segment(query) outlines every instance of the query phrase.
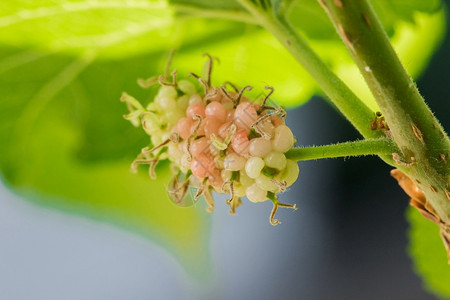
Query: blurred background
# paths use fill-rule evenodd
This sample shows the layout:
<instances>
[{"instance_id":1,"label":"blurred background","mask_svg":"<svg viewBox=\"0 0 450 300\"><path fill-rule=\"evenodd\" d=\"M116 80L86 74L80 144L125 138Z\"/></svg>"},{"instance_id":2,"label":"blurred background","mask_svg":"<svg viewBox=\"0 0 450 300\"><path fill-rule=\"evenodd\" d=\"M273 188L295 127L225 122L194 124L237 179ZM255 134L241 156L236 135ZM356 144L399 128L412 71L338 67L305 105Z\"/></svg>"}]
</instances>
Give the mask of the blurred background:
<instances>
[{"instance_id":1,"label":"blurred background","mask_svg":"<svg viewBox=\"0 0 450 300\"><path fill-rule=\"evenodd\" d=\"M189 274L180 262L162 247L142 235L82 216L64 213L27 201L23 196L15 194L4 185L0 185L0 299L275 299L436 299L423 289L421 281L414 273L411 261L406 253L408 226L404 217L409 199L389 175L390 168L375 157L300 162L300 180L280 197L283 202L297 203L298 211L279 210L277 216L283 223L275 228L268 223L271 203L253 204L246 202L239 208L237 216L230 216L223 197L216 197L216 209L208 224L211 238L207 245L211 258L212 272L203 278ZM357 139L359 135L338 113L321 98L315 97L303 106L289 111L287 121L301 145L318 145ZM450 107L448 99L448 79L450 75L450 40L448 36L417 83L419 88L445 129L450 129Z\"/></svg>"}]
</instances>

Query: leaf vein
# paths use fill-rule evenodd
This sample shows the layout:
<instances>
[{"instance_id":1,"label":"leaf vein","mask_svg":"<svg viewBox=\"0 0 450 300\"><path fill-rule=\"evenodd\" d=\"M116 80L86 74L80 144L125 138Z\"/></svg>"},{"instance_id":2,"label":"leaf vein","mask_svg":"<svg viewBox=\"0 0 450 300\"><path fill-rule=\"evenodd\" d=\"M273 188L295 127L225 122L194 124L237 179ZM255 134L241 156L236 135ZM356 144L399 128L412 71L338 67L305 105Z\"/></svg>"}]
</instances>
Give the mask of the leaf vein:
<instances>
[{"instance_id":1,"label":"leaf vein","mask_svg":"<svg viewBox=\"0 0 450 300\"><path fill-rule=\"evenodd\" d=\"M162 1L140 1L136 0L118 1L111 0L107 1L90 0L88 1L73 3L63 3L57 6L51 6L41 7L34 9L24 9L13 14L2 17L0 17L0 28L10 26L22 22L35 19L44 18L61 14L84 11L103 9L121 9L125 8L138 9L166 9L168 6L166 2Z\"/></svg>"},{"instance_id":2,"label":"leaf vein","mask_svg":"<svg viewBox=\"0 0 450 300\"><path fill-rule=\"evenodd\" d=\"M45 56L49 55L49 53L39 52L26 50L18 53L16 53L5 58L1 60L0 61L0 74L1 74L10 70L21 66L26 64L37 60Z\"/></svg>"},{"instance_id":3,"label":"leaf vein","mask_svg":"<svg viewBox=\"0 0 450 300\"><path fill-rule=\"evenodd\" d=\"M65 67L42 87L31 100L27 103L17 121L13 136L21 138L14 139L16 142L16 147L11 147L11 151L19 150L19 146L24 142L27 141L27 137L31 134L31 131L37 119L42 111L55 96L68 85L88 66L95 60L97 53L92 51L86 51L81 57L70 63ZM21 151L17 151L15 155L22 155Z\"/></svg>"}]
</instances>

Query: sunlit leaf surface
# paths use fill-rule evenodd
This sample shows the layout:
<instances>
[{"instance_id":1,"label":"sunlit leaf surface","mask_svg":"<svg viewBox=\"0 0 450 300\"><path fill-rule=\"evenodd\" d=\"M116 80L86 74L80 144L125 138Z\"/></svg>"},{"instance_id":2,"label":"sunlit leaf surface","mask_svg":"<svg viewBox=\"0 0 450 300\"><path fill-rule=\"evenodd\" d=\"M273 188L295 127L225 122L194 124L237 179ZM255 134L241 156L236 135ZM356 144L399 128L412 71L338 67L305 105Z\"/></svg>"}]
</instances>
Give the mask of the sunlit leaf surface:
<instances>
[{"instance_id":1,"label":"sunlit leaf surface","mask_svg":"<svg viewBox=\"0 0 450 300\"><path fill-rule=\"evenodd\" d=\"M425 288L437 295L446 299L450 299L450 268L447 262L447 256L439 232L438 226L425 218L414 208L410 207L407 213L407 218L410 224L409 235L410 241L409 248L409 252L414 262L414 267L417 273L423 278Z\"/></svg>"}]
</instances>

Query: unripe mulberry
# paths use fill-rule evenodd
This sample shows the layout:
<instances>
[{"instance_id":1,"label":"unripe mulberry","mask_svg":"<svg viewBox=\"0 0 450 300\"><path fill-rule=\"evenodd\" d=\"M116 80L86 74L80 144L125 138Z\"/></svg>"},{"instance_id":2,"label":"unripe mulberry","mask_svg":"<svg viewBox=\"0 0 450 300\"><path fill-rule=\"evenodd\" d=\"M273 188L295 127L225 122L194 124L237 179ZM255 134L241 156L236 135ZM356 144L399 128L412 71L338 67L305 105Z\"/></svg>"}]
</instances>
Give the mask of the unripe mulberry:
<instances>
[{"instance_id":1,"label":"unripe mulberry","mask_svg":"<svg viewBox=\"0 0 450 300\"><path fill-rule=\"evenodd\" d=\"M134 97L124 93L121 100L127 104L130 113L124 117L129 120L136 126L140 124L151 139L150 145L142 150L132 165L134 171L139 164L150 164L150 176L155 177L154 168L161 159L170 159L174 176L169 186L169 194L175 203L182 205L184 199L188 197L189 185L198 189L194 199L203 195L209 206L207 211L213 211L214 205L210 192L229 193L230 197L227 201L231 208L230 213L234 214L236 209L241 203L240 197L245 195L252 202L262 202L270 199L275 206L270 216L271 224L275 225L281 223L273 218L279 206L296 209L295 205L278 203L276 194L282 192L297 179L299 172L297 162L287 159L285 153L294 145L294 137L291 131L285 124L284 120L286 113L283 108L265 105L274 88L265 86L271 92L262 100L248 98L244 92L253 88L249 86L240 89L228 82L219 87L212 85L210 79L213 59L208 55L206 79L191 73L191 78L177 80L176 70L171 73L171 80L168 74L139 81L144 88L159 81L160 87L154 100L144 108ZM201 84L201 93L192 81L192 77Z\"/></svg>"}]
</instances>

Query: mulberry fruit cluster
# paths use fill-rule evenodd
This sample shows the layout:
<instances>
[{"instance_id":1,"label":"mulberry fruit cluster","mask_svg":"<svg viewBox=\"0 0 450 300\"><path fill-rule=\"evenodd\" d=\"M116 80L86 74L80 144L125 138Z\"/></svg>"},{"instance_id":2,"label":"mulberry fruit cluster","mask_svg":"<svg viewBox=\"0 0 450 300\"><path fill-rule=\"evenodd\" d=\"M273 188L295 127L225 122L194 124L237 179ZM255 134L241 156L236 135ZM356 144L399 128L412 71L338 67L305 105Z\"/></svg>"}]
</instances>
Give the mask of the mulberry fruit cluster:
<instances>
[{"instance_id":1,"label":"mulberry fruit cluster","mask_svg":"<svg viewBox=\"0 0 450 300\"><path fill-rule=\"evenodd\" d=\"M234 215L236 208L242 203L240 198L246 196L248 200L255 203L271 200L274 206L270 218L271 225L280 224L274 217L279 206L296 209L295 205L280 203L276 196L296 181L299 173L297 162L286 158L285 153L293 147L295 139L289 127L285 123L286 112L282 107L267 105L269 97L273 92L273 88L265 86L270 92L262 99L256 100L245 96L244 92L253 89L249 85L239 90L233 83L227 82L218 87L212 85L210 79L213 60L208 54L209 59L205 66L205 78L189 73L194 83L188 79L178 80L176 70L172 71L170 79L167 67L165 75L139 81L141 86L146 87L155 84L161 84L156 96L145 108L138 100L125 93L120 99L127 104L130 113L124 116L136 126L141 126L150 137L151 145L143 149L131 166L135 172L139 164L149 164L150 177L155 177L154 168L159 161L166 159L170 161L174 176L169 185L168 193L176 204L182 205L193 186L196 190L194 199L203 196L207 203L209 213L214 210L213 192L230 194L227 203L230 207L230 213ZM194 84L196 80L201 84ZM196 87L201 86L201 91Z\"/></svg>"}]
</instances>

